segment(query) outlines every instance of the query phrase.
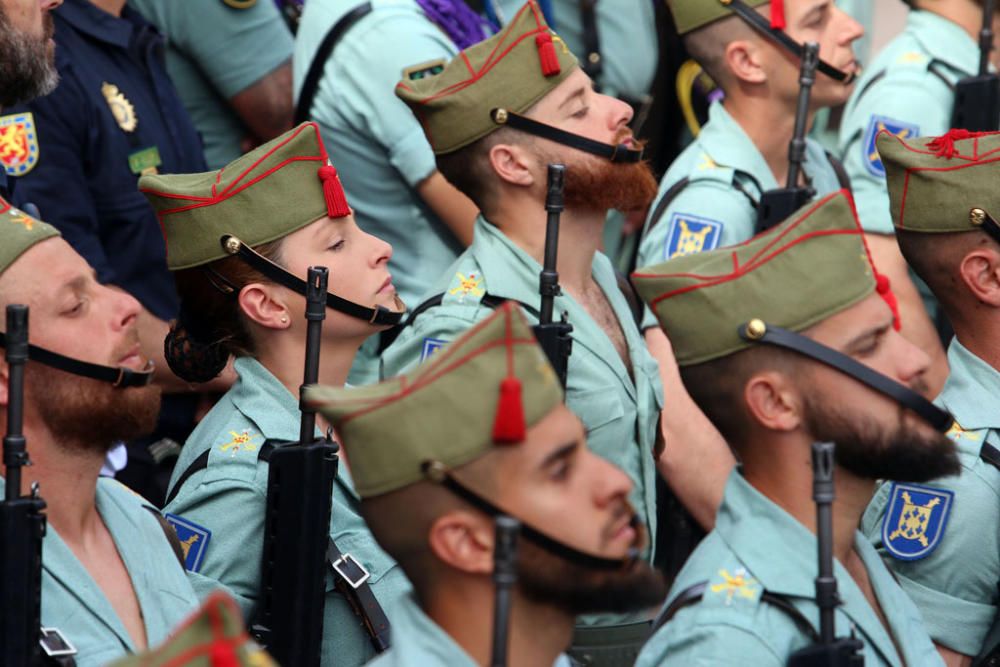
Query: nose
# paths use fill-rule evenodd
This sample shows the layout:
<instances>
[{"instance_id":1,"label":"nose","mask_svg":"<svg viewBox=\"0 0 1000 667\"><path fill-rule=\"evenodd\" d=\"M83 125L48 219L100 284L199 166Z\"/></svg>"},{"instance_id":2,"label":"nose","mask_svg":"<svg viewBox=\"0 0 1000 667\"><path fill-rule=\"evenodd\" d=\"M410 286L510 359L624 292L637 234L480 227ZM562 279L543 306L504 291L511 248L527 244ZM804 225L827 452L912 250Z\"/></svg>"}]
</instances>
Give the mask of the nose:
<instances>
[{"instance_id":1,"label":"nose","mask_svg":"<svg viewBox=\"0 0 1000 667\"><path fill-rule=\"evenodd\" d=\"M931 361L928 354L905 338L895 330L891 330L889 334L895 345L894 361L898 380L904 384L909 385L926 373L930 366Z\"/></svg>"},{"instance_id":2,"label":"nose","mask_svg":"<svg viewBox=\"0 0 1000 667\"><path fill-rule=\"evenodd\" d=\"M623 498L627 498L633 488L633 483L626 473L618 467L593 453L587 452L588 456L592 458L593 462L596 495L596 499L599 506L604 507Z\"/></svg>"},{"instance_id":3,"label":"nose","mask_svg":"<svg viewBox=\"0 0 1000 667\"><path fill-rule=\"evenodd\" d=\"M134 326L142 307L136 299L126 292L121 290L102 286L101 289L107 291L112 307L112 322L114 330L119 331Z\"/></svg>"},{"instance_id":4,"label":"nose","mask_svg":"<svg viewBox=\"0 0 1000 667\"><path fill-rule=\"evenodd\" d=\"M607 104L609 110L608 115L609 129L617 132L621 128L627 126L632 119L634 112L631 106L625 102L617 98L602 94L600 95Z\"/></svg>"},{"instance_id":5,"label":"nose","mask_svg":"<svg viewBox=\"0 0 1000 667\"><path fill-rule=\"evenodd\" d=\"M374 235L365 233L373 249L372 255L373 261L372 265L377 266L381 264L387 263L392 256L393 250L391 244Z\"/></svg>"},{"instance_id":6,"label":"nose","mask_svg":"<svg viewBox=\"0 0 1000 667\"><path fill-rule=\"evenodd\" d=\"M63 0L41 0L41 9L44 11L48 11L52 10L56 8L62 4Z\"/></svg>"},{"instance_id":7,"label":"nose","mask_svg":"<svg viewBox=\"0 0 1000 667\"><path fill-rule=\"evenodd\" d=\"M849 14L840 8L835 6L834 10L839 13L839 17L842 22L842 27L840 31L840 44L846 46L863 37L865 32L863 26Z\"/></svg>"}]
</instances>

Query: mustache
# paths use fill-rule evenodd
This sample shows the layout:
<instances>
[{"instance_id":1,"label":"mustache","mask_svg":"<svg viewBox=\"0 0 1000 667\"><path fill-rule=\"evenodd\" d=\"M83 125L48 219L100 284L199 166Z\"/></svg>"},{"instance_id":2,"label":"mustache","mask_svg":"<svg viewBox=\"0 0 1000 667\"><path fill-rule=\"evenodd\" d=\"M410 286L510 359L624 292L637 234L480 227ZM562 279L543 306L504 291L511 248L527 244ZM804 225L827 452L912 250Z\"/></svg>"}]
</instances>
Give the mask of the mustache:
<instances>
[{"instance_id":1,"label":"mustache","mask_svg":"<svg viewBox=\"0 0 1000 667\"><path fill-rule=\"evenodd\" d=\"M623 519L627 519L627 524L636 529L636 537L633 546L642 548L644 541L644 533L638 515L629 501L623 498L612 510L612 516L608 521L601 533L603 543L611 542L617 532L621 527Z\"/></svg>"},{"instance_id":2,"label":"mustache","mask_svg":"<svg viewBox=\"0 0 1000 667\"><path fill-rule=\"evenodd\" d=\"M134 347L140 343L139 333L137 327L133 325L127 332L125 338L122 343L114 348L110 356L111 357L109 365L116 366L120 360L128 354ZM140 355L144 362L148 360L144 354L140 350Z\"/></svg>"}]
</instances>

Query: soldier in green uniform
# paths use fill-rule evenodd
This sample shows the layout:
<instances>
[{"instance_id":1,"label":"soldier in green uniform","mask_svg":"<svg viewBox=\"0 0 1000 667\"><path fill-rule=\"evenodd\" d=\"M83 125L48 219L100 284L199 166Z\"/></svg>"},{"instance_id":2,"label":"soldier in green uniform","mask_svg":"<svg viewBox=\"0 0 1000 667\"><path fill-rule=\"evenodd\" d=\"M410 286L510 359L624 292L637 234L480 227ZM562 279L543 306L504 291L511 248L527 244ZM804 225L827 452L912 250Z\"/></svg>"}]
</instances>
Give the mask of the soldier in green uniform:
<instances>
[{"instance_id":1,"label":"soldier in green uniform","mask_svg":"<svg viewBox=\"0 0 1000 667\"><path fill-rule=\"evenodd\" d=\"M300 414L297 398L305 352L305 298L301 292L309 265L328 266L330 273L329 311L321 346L319 379L326 384L343 385L354 356L365 338L399 320L401 309L387 267L392 248L357 228L315 123L306 123L247 154L217 173L145 177L139 185L156 209L164 228L170 265L176 277L183 304L181 314L165 345L174 371L193 381L218 374L232 354L239 379L200 423L186 443L173 475L166 509L183 542L188 544L186 566L200 596L222 585L233 594L251 624L259 611L265 504L269 467L262 455L267 440L298 441ZM323 650L323 664L361 665L374 655L374 641L385 642L386 615L410 586L395 562L376 545L358 511L358 499L346 461L335 479L330 536L343 555L360 564L370 576L354 586L332 566L327 576ZM367 613L354 614L355 602Z\"/></svg>"},{"instance_id":2,"label":"soldier in green uniform","mask_svg":"<svg viewBox=\"0 0 1000 667\"><path fill-rule=\"evenodd\" d=\"M633 481L632 501L649 535L656 535L655 458L658 419L663 402L657 364L646 348L608 258L597 250L608 209L642 208L651 198L656 183L631 141L629 105L596 92L561 39L547 28L538 5L529 1L500 34L466 50L437 76L401 81L396 91L421 121L437 155L438 169L481 208L473 243L434 285L383 358L383 377L392 377L427 359L472 324L488 316L499 300L514 300L534 312L539 303L538 281L545 238L546 164L560 162L566 165L566 205L559 239L558 270L563 294L555 298L555 313L566 312L574 330L567 385L567 404L586 424L590 449L624 469ZM575 644L595 646L585 652L596 661L600 646L639 646L648 628L648 616L587 617Z\"/></svg>"},{"instance_id":3,"label":"soldier in green uniform","mask_svg":"<svg viewBox=\"0 0 1000 667\"><path fill-rule=\"evenodd\" d=\"M743 465L730 475L714 529L696 549L673 585L663 625L644 648L636 665L726 665L783 666L792 653L813 643L820 614L815 599L817 538L809 459L813 442L836 442L832 545L840 601L834 612L837 636L855 635L864 645L864 665L941 665L941 660L921 623L919 611L893 579L874 548L856 527L878 477L926 479L958 469L954 446L941 432L951 418L918 395L930 360L894 328L894 299L885 276L876 273L846 192L838 192L806 206L780 226L740 246L678 258L635 273L636 286L673 342L684 382L698 404L728 440ZM933 416L934 428L903 407Z\"/></svg>"},{"instance_id":4,"label":"soldier in green uniform","mask_svg":"<svg viewBox=\"0 0 1000 667\"><path fill-rule=\"evenodd\" d=\"M410 374L358 389L316 388L306 398L331 420L352 464L363 513L380 543L396 558L414 583L414 591L394 620L393 648L372 662L372 666L417 665L421 667L470 667L495 663L491 658L494 599L495 517L503 513L520 521L515 563L517 579L511 590L507 662L522 667L569 666L562 652L570 642L576 614L649 607L662 600L665 589L663 578L639 557L646 533L628 500L631 483L623 472L588 450L583 424L564 404L560 384L519 308L508 301Z\"/></svg>"},{"instance_id":5,"label":"soldier in green uniform","mask_svg":"<svg viewBox=\"0 0 1000 667\"><path fill-rule=\"evenodd\" d=\"M903 493L913 484L887 483L880 488L862 521L862 529L877 546L905 590L920 609L930 633L949 664L993 664L985 657L996 653L999 641L997 580L1000 575L1000 536L995 528L1000 520L1000 457L997 449L1000 445L1000 361L996 354L1000 258L995 154L1000 147L1000 134L959 140L963 133L936 138L901 139L887 131L878 134L877 145L887 176L892 218L903 255L934 293L956 334L947 351L951 372L938 402L955 416L955 424L949 434L956 443L962 465L961 475L934 480L920 487L921 497L940 497L949 507L948 522L929 536L925 530L899 531L900 515L905 508Z\"/></svg>"},{"instance_id":6,"label":"soldier in green uniform","mask_svg":"<svg viewBox=\"0 0 1000 667\"><path fill-rule=\"evenodd\" d=\"M41 621L48 630L43 647L69 652L78 667L100 667L117 658L164 641L172 628L197 607L197 599L154 507L118 482L98 476L108 450L118 441L152 432L160 404L160 388L148 385L152 369L140 352L136 320L141 309L137 301L123 292L99 284L91 267L49 226L0 200L0 312L9 304L26 304L30 310L29 342L52 353L46 361L29 361L25 370L24 433L33 465L22 469L22 495L37 482L46 505L47 529L43 544ZM0 433L7 429L8 375L7 364L0 359ZM42 359L37 349L30 356Z\"/></svg>"}]
</instances>

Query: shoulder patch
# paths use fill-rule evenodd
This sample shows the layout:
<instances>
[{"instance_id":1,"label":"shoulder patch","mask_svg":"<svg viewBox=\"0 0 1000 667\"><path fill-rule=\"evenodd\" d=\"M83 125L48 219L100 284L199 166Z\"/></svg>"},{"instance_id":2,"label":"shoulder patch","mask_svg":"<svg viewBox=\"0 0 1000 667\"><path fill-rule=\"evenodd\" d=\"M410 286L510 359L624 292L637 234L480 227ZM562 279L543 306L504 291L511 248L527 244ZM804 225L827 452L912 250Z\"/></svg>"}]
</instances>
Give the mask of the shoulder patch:
<instances>
[{"instance_id":1,"label":"shoulder patch","mask_svg":"<svg viewBox=\"0 0 1000 667\"><path fill-rule=\"evenodd\" d=\"M446 60L442 59L437 59L409 67L404 69L402 73L402 78L406 80L420 80L430 76L436 76L442 72L446 64Z\"/></svg>"},{"instance_id":2,"label":"shoulder patch","mask_svg":"<svg viewBox=\"0 0 1000 667\"><path fill-rule=\"evenodd\" d=\"M483 278L475 273L471 273L467 276L460 272L456 273L457 282L453 288L448 291L448 295L459 296L459 302L463 302L466 296L470 296L478 298L485 294L485 290L482 285Z\"/></svg>"},{"instance_id":3,"label":"shoulder patch","mask_svg":"<svg viewBox=\"0 0 1000 667\"><path fill-rule=\"evenodd\" d=\"M254 6L257 0L222 0L224 4L232 8L237 9L248 9Z\"/></svg>"},{"instance_id":4,"label":"shoulder patch","mask_svg":"<svg viewBox=\"0 0 1000 667\"><path fill-rule=\"evenodd\" d=\"M0 160L7 174L11 176L21 176L31 171L37 163L40 153L37 133L31 112L0 116Z\"/></svg>"},{"instance_id":5,"label":"shoulder patch","mask_svg":"<svg viewBox=\"0 0 1000 667\"><path fill-rule=\"evenodd\" d=\"M926 64L928 61L928 56L918 51L908 51L899 55L896 59L896 64Z\"/></svg>"},{"instance_id":6,"label":"shoulder patch","mask_svg":"<svg viewBox=\"0 0 1000 667\"><path fill-rule=\"evenodd\" d=\"M429 337L423 339L419 364L424 362L445 346L450 341Z\"/></svg>"},{"instance_id":7,"label":"shoulder patch","mask_svg":"<svg viewBox=\"0 0 1000 667\"><path fill-rule=\"evenodd\" d=\"M250 452L256 452L260 444L261 435L248 429L244 429L240 432L234 431L229 431L229 438L218 446L221 451L225 453L229 453L231 457L235 457L238 453L243 451Z\"/></svg>"},{"instance_id":8,"label":"shoulder patch","mask_svg":"<svg viewBox=\"0 0 1000 667\"><path fill-rule=\"evenodd\" d=\"M212 535L211 531L191 521L177 515L166 513L163 517L174 527L180 541L184 558L185 569L190 572L198 572L202 564L205 552Z\"/></svg>"},{"instance_id":9,"label":"shoulder patch","mask_svg":"<svg viewBox=\"0 0 1000 667\"><path fill-rule=\"evenodd\" d=\"M763 588L744 568L738 567L731 572L726 569L720 569L710 582L706 592L706 597L721 599L722 605L731 606L734 601L743 600L756 602L763 593Z\"/></svg>"},{"instance_id":10,"label":"shoulder patch","mask_svg":"<svg viewBox=\"0 0 1000 667\"><path fill-rule=\"evenodd\" d=\"M904 139L913 138L919 136L920 131L917 125L900 121L885 116L871 115L861 146L864 153L862 161L868 171L873 175L881 178L885 178L885 170L877 150L876 137L880 131L885 130L898 137Z\"/></svg>"},{"instance_id":11,"label":"shoulder patch","mask_svg":"<svg viewBox=\"0 0 1000 667\"><path fill-rule=\"evenodd\" d=\"M720 222L683 213L674 213L671 218L664 250L663 261L676 257L694 254L709 250L715 249L719 244L724 225Z\"/></svg>"},{"instance_id":12,"label":"shoulder patch","mask_svg":"<svg viewBox=\"0 0 1000 667\"><path fill-rule=\"evenodd\" d=\"M966 430L956 420L945 434L955 442L959 443L965 440L975 442L984 440L988 433L988 429L972 430Z\"/></svg>"},{"instance_id":13,"label":"shoulder patch","mask_svg":"<svg viewBox=\"0 0 1000 667\"><path fill-rule=\"evenodd\" d=\"M918 560L927 556L938 546L946 528L953 502L954 493L949 490L908 483L892 482L882 528L882 541L890 555L897 559L907 561Z\"/></svg>"}]
</instances>

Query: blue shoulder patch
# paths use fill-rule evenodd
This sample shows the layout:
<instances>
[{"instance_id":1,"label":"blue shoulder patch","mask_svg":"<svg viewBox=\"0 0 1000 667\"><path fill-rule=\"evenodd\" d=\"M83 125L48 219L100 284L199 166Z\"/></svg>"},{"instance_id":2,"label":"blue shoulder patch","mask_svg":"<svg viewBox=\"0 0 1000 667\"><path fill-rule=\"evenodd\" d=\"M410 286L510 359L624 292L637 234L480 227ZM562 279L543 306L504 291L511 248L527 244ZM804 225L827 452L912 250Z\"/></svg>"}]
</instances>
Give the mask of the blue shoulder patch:
<instances>
[{"instance_id":1,"label":"blue shoulder patch","mask_svg":"<svg viewBox=\"0 0 1000 667\"><path fill-rule=\"evenodd\" d=\"M423 341L420 359L421 364L446 345L448 341L441 339L426 337Z\"/></svg>"},{"instance_id":2,"label":"blue shoulder patch","mask_svg":"<svg viewBox=\"0 0 1000 667\"><path fill-rule=\"evenodd\" d=\"M714 249L719 245L724 223L683 213L675 213L671 216L664 252L664 260L676 257L694 254Z\"/></svg>"},{"instance_id":3,"label":"blue shoulder patch","mask_svg":"<svg viewBox=\"0 0 1000 667\"><path fill-rule=\"evenodd\" d=\"M862 160L867 170L873 175L881 178L885 178L885 170L877 150L876 139L879 132L885 130L903 139L911 139L919 136L919 126L879 115L872 115L861 144L863 152Z\"/></svg>"},{"instance_id":4,"label":"blue shoulder patch","mask_svg":"<svg viewBox=\"0 0 1000 667\"><path fill-rule=\"evenodd\" d=\"M192 572L198 572L202 564L205 552L212 535L211 531L191 521L177 515L166 513L165 518L174 528L180 540L185 560L185 570Z\"/></svg>"},{"instance_id":5,"label":"blue shoulder patch","mask_svg":"<svg viewBox=\"0 0 1000 667\"><path fill-rule=\"evenodd\" d=\"M906 561L919 560L929 555L939 544L946 528L953 502L954 493L950 490L938 489L910 483L892 482L882 528L882 541L890 555L897 559Z\"/></svg>"}]
</instances>

